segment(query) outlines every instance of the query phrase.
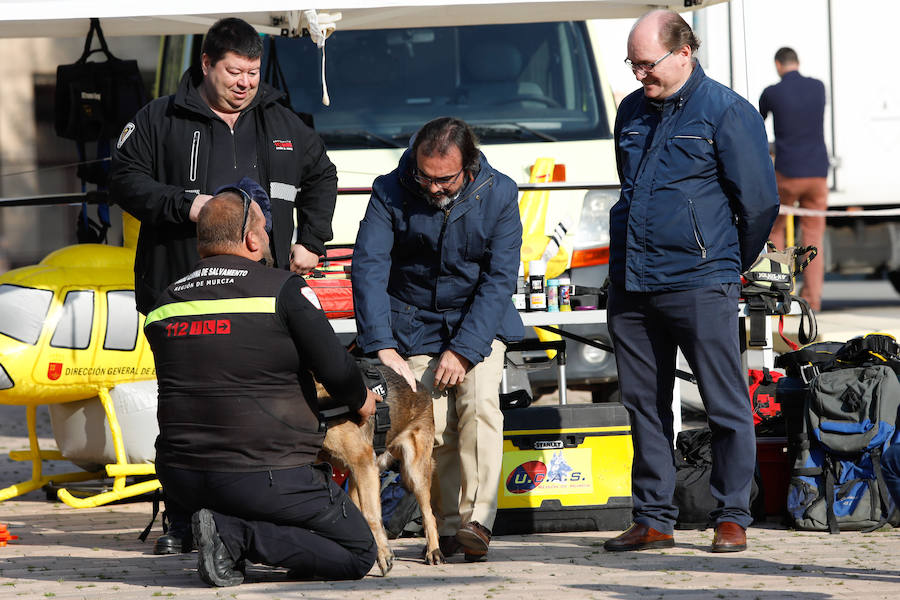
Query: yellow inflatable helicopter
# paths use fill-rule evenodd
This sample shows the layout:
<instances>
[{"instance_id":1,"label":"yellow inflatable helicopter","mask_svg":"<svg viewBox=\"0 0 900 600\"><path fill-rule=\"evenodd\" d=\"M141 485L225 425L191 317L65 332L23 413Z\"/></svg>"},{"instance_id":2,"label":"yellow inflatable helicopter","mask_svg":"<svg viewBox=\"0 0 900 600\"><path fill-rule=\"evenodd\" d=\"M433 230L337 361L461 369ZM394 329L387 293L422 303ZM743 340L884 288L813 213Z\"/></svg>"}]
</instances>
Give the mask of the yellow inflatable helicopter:
<instances>
[{"instance_id":1,"label":"yellow inflatable helicopter","mask_svg":"<svg viewBox=\"0 0 900 600\"><path fill-rule=\"evenodd\" d=\"M121 430L109 390L118 384L156 378L153 357L142 331L143 318L135 309L133 278L134 248L95 244L80 244L59 249L46 256L39 264L12 270L0 276L0 403L26 406L30 450L9 452L11 460L32 461L32 479L0 489L0 501L38 489L51 481L61 483L113 477L113 489L85 498L75 497L64 488L57 494L64 503L77 508L94 506L152 491L160 486L157 479L127 485L126 476L155 474L154 464L128 464ZM90 399L99 396L110 430L117 462L105 465L105 471L42 475L41 460L67 460L59 450L47 451L39 448L35 426L36 406Z\"/></svg>"}]
</instances>

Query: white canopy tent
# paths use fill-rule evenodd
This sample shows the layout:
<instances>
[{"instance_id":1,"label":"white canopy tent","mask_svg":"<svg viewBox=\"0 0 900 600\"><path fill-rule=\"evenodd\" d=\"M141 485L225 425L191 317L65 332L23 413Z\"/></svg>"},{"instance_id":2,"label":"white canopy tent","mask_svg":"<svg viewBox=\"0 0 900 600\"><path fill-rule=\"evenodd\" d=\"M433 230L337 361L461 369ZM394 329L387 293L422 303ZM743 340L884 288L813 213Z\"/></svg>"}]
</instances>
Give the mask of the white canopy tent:
<instances>
[{"instance_id":1,"label":"white canopy tent","mask_svg":"<svg viewBox=\"0 0 900 600\"><path fill-rule=\"evenodd\" d=\"M128 1L99 3L95 0L0 0L0 37L82 37L88 27L87 20L92 17L101 18L104 32L107 36L204 33L216 19L226 16L237 16L251 23L262 33L296 35L300 33L302 11L311 9L319 12L319 23L337 21L338 29L359 29L478 24L636 17L654 8L669 8L677 10L693 10L725 0L504 0L485 2L433 0L258 0L251 5L257 10L249 13L247 0L186 1L180 0Z\"/></svg>"}]
</instances>

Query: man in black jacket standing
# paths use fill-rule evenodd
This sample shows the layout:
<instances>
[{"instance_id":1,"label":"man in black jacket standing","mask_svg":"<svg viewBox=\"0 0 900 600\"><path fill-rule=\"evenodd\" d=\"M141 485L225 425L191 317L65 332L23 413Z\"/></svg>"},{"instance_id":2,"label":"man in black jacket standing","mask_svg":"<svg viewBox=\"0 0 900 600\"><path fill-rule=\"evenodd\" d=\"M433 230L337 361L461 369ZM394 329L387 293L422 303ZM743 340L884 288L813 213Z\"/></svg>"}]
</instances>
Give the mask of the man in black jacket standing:
<instances>
[{"instance_id":1,"label":"man in black jacket standing","mask_svg":"<svg viewBox=\"0 0 900 600\"><path fill-rule=\"evenodd\" d=\"M216 189L247 176L260 183L270 197L273 227L270 243L275 265L302 274L314 268L330 237L337 187L336 169L327 156L320 137L279 101L283 93L259 81L263 42L254 28L238 18L224 18L213 25L204 38L201 65L185 73L175 95L151 101L126 125L119 138L111 169L110 196L141 223L134 269L137 310L146 315L166 286L188 273L198 259L195 222L201 209ZM173 529L157 541L153 552L163 554L191 551L187 516L169 501L166 514ZM296 232L292 210L297 214Z\"/></svg>"},{"instance_id":2,"label":"man in black jacket standing","mask_svg":"<svg viewBox=\"0 0 900 600\"><path fill-rule=\"evenodd\" d=\"M337 187L336 169L327 157L321 138L293 112L279 102L283 93L260 81L262 42L254 28L240 19L228 18L216 22L205 36L200 67L186 71L174 95L149 102L125 127L118 140L110 177L111 197L142 223L135 265L137 309L145 314L168 284L185 274L197 260L195 222L202 206L217 188L246 176L260 183L271 198L274 227L271 243L276 265L302 274L312 269L332 236L331 226ZM297 227L295 233L291 208L297 208Z\"/></svg>"},{"instance_id":3,"label":"man in black jacket standing","mask_svg":"<svg viewBox=\"0 0 900 600\"><path fill-rule=\"evenodd\" d=\"M291 578L358 579L373 566L377 549L368 523L346 494L332 480L330 466L314 464L325 435L319 423L314 375L333 398L366 420L375 413L375 394L366 388L358 367L334 334L314 294L299 275L258 264L268 258L268 237L261 207L239 188L214 196L200 212L198 226L200 260L190 272L165 290L147 317L144 330L154 355L159 386L159 435L156 442L156 470L168 497L193 515L193 534L199 549L198 570L203 581L214 586L235 586L243 581L242 561L289 568Z\"/></svg>"}]
</instances>

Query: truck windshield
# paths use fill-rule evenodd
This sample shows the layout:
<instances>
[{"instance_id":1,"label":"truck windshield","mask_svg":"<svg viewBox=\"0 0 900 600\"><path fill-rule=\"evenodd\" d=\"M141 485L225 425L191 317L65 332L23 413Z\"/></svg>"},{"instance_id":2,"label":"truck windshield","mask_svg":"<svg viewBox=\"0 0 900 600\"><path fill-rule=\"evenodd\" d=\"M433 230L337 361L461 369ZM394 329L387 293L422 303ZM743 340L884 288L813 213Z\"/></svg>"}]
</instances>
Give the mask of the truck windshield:
<instances>
[{"instance_id":1,"label":"truck windshield","mask_svg":"<svg viewBox=\"0 0 900 600\"><path fill-rule=\"evenodd\" d=\"M473 125L485 144L606 138L610 135L597 79L597 71L583 22L546 23L347 31L335 31L326 44L326 77L331 106L321 104L321 53L309 39L275 38L277 54L294 109L313 115L315 127L330 149L405 147L412 133L430 119L445 115L460 117ZM263 73L269 60L268 44Z\"/></svg>"}]
</instances>

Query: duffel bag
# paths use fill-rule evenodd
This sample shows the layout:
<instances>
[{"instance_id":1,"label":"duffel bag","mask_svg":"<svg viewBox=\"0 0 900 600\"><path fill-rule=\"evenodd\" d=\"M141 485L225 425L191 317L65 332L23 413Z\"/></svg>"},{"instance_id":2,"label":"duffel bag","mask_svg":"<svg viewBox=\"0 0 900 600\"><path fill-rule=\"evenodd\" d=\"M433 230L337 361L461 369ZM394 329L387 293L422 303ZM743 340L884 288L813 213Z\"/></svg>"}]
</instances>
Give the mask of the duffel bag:
<instances>
[{"instance_id":1,"label":"duffel bag","mask_svg":"<svg viewBox=\"0 0 900 600\"><path fill-rule=\"evenodd\" d=\"M318 267L305 276L306 282L316 295L323 310L329 319L352 318L354 313L350 275L353 251L352 246L329 246L326 250L326 256L321 258Z\"/></svg>"},{"instance_id":2,"label":"duffel bag","mask_svg":"<svg viewBox=\"0 0 900 600\"><path fill-rule=\"evenodd\" d=\"M323 310L329 319L350 318L354 316L351 282L348 277L336 277L324 276L318 277L314 275L306 278L306 282L316 295Z\"/></svg>"}]
</instances>

